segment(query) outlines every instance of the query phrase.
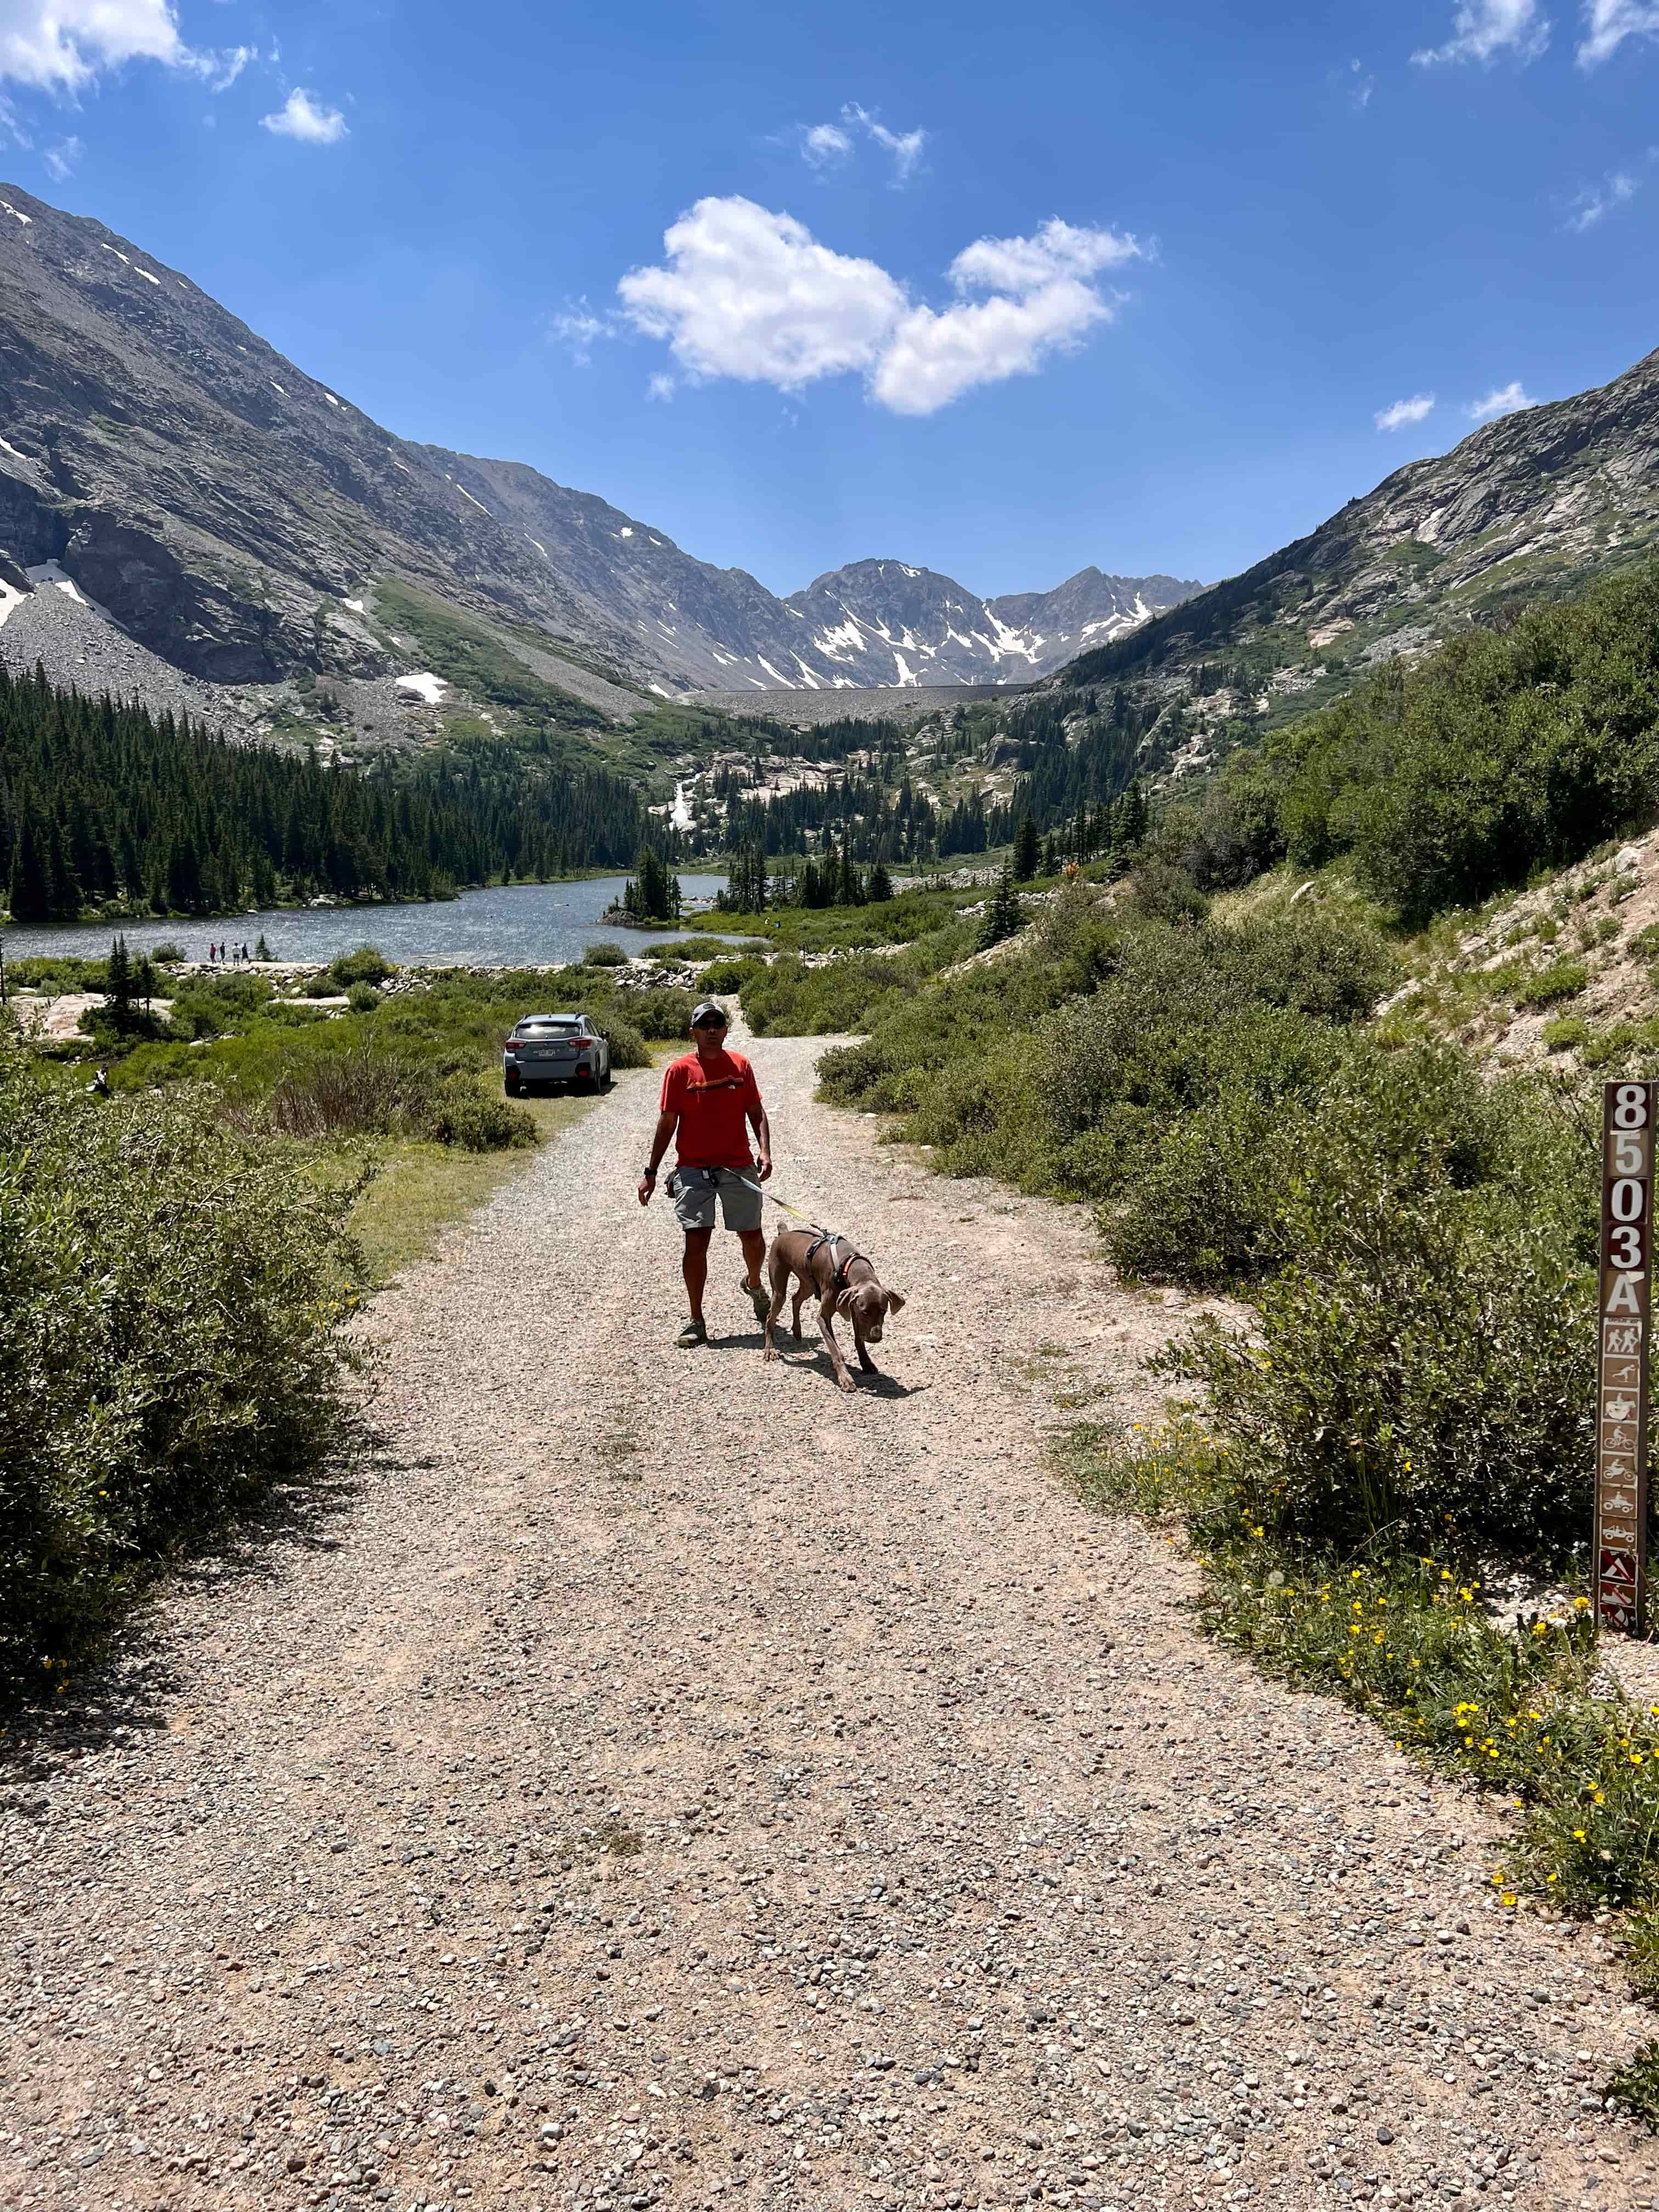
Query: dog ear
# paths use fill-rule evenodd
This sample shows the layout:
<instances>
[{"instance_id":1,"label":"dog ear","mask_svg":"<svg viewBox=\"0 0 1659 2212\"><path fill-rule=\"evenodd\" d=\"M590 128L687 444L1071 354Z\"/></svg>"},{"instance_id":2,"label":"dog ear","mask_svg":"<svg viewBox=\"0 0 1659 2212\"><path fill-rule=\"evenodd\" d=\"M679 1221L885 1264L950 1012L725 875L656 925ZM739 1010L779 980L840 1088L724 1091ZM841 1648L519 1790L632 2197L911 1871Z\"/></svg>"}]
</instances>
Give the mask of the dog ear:
<instances>
[{"instance_id":1,"label":"dog ear","mask_svg":"<svg viewBox=\"0 0 1659 2212\"><path fill-rule=\"evenodd\" d=\"M890 1290L886 1292L889 1312L896 1312L902 1310L907 1302L902 1293Z\"/></svg>"}]
</instances>

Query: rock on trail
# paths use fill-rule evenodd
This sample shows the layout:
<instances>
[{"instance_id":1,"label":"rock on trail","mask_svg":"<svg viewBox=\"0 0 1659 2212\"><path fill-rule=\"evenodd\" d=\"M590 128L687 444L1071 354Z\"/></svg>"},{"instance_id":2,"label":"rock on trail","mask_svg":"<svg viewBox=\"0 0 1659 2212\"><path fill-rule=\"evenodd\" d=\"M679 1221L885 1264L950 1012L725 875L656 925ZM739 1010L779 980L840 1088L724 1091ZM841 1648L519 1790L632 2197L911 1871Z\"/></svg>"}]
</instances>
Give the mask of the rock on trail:
<instances>
[{"instance_id":1,"label":"rock on trail","mask_svg":"<svg viewBox=\"0 0 1659 2212\"><path fill-rule=\"evenodd\" d=\"M882 1349L883 1380L843 1401L811 1344L764 1369L730 1244L716 1244L708 1351L679 1353L677 1242L667 1206L632 1197L656 1101L652 1076L631 1078L377 1305L379 1451L348 1480L292 1499L234 1551L182 1577L118 1667L72 1692L0 1774L0 2208L610 2208L1450 2204L1622 2207L1659 2202L1651 2139L1595 2106L1595 2087L1648 2032L1601 1936L1502 1913L1487 1880L1497 1830L1474 1799L1424 1778L1354 1715L1267 1683L1191 1626L1189 1571L1160 1536L1086 1513L1043 1466L1054 1393L1139 1418L1156 1410L1137 1362L1181 1317L1107 1282L1082 1213L943 1180L811 1098L819 1041L760 1042L753 1049L779 1137L778 1190L866 1244L909 1302Z\"/></svg>"}]
</instances>

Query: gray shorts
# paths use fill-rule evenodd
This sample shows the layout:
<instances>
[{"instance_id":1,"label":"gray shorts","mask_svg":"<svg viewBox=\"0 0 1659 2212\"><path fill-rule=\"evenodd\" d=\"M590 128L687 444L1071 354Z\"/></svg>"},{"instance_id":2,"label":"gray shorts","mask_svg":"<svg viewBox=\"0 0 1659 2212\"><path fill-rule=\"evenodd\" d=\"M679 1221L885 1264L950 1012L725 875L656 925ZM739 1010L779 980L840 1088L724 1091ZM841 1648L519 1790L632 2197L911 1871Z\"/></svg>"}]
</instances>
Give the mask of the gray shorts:
<instances>
[{"instance_id":1,"label":"gray shorts","mask_svg":"<svg viewBox=\"0 0 1659 2212\"><path fill-rule=\"evenodd\" d=\"M725 1168L677 1167L673 1171L672 1185L676 1216L684 1231L714 1229L717 1192L725 1229L738 1233L760 1231L763 1205L755 1171Z\"/></svg>"}]
</instances>

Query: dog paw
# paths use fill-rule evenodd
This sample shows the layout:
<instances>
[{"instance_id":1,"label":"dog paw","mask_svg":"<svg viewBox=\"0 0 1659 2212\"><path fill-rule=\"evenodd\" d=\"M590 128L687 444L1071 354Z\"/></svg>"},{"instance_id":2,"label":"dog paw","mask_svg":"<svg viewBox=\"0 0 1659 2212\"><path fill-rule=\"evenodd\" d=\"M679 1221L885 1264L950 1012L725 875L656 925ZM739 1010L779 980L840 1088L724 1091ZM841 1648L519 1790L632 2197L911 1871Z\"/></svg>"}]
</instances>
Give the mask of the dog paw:
<instances>
[{"instance_id":1,"label":"dog paw","mask_svg":"<svg viewBox=\"0 0 1659 2212\"><path fill-rule=\"evenodd\" d=\"M856 1391L856 1385L849 1374L838 1378L838 1387L844 1394L852 1395Z\"/></svg>"}]
</instances>

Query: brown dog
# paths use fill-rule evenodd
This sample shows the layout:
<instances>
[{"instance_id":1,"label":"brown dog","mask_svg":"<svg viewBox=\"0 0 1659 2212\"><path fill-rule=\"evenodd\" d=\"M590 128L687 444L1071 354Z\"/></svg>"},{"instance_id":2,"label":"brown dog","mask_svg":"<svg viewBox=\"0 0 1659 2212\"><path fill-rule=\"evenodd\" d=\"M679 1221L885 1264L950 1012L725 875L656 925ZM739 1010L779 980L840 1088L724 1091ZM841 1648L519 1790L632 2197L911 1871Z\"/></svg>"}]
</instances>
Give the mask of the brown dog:
<instances>
[{"instance_id":1,"label":"brown dog","mask_svg":"<svg viewBox=\"0 0 1659 2212\"><path fill-rule=\"evenodd\" d=\"M882 1341L886 1315L902 1310L906 1302L902 1295L883 1287L872 1262L845 1239L815 1228L780 1230L767 1255L772 1299L764 1329L765 1360L777 1358L773 1332L781 1317L792 1275L799 1278L791 1318L792 1334L799 1340L801 1307L810 1293L817 1294L819 1326L842 1391L850 1393L855 1386L833 1330L832 1318L838 1312L851 1322L860 1367L865 1373L878 1372L866 1347L870 1343Z\"/></svg>"}]
</instances>

